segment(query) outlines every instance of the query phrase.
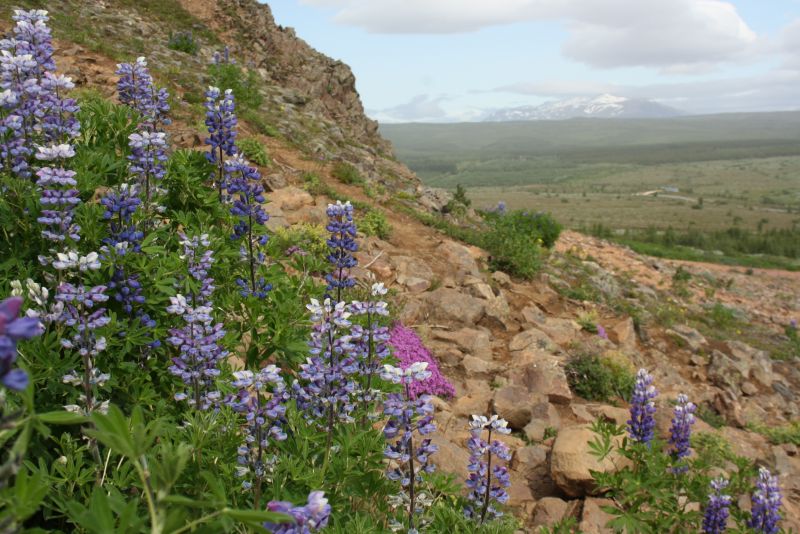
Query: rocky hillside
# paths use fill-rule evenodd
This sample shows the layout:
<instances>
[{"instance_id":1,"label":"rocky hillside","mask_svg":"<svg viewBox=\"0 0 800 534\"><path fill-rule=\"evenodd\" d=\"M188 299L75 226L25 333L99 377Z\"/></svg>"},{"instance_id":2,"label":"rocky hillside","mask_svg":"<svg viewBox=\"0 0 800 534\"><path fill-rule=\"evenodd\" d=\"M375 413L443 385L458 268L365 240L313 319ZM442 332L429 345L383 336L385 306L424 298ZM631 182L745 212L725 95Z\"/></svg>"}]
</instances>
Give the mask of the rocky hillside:
<instances>
[{"instance_id":1,"label":"rocky hillside","mask_svg":"<svg viewBox=\"0 0 800 534\"><path fill-rule=\"evenodd\" d=\"M361 239L358 276L375 276L394 290L401 321L416 330L440 362L458 392L454 399L437 399L436 461L441 469L464 478L469 455L465 447L467 420L471 414L495 412L508 420L515 433L505 438L513 449L511 505L529 531L572 515L585 533L607 532L602 506L608 503L593 485L590 470L612 469L611 463L598 464L589 453L589 422L603 418L623 425L629 416L623 401L596 402L579 397L571 385L568 362L586 353L618 362L625 369L652 369L660 390L658 431L666 434L671 410L668 400L685 391L700 407L697 430L722 449L750 458L778 472L785 492L786 527L800 528L800 457L795 441L768 430L787 427L800 416L797 349L782 331L790 319L800 317L800 278L796 274L723 268L643 258L617 246L569 232L563 235L540 277L532 281L516 280L501 272L489 272L486 253L451 239L395 207L398 196L423 207L442 204L421 196L417 177L391 158L389 147L363 112L350 68L319 53L273 20L269 7L250 0L113 1L69 0L46 7L53 9L59 64L81 84L110 96L114 90L116 61L136 55L147 55L160 82L173 88L176 119L169 132L179 147L202 149L200 119L203 110L195 96L207 82L206 65L227 44L238 61L250 64L259 77L263 105L242 117L241 131L266 145L272 164L263 173L271 190L267 203L272 230L305 222L322 223L330 196L346 197L384 213L394 230L385 241L374 237ZM171 33L190 30L197 38L200 50L190 56L166 46ZM333 176L337 160L351 162L365 179L365 184L346 184ZM304 175L312 171L321 177L320 187L304 188ZM19 2L36 7L43 2ZM79 31L72 21L82 20Z\"/></svg>"}]
</instances>

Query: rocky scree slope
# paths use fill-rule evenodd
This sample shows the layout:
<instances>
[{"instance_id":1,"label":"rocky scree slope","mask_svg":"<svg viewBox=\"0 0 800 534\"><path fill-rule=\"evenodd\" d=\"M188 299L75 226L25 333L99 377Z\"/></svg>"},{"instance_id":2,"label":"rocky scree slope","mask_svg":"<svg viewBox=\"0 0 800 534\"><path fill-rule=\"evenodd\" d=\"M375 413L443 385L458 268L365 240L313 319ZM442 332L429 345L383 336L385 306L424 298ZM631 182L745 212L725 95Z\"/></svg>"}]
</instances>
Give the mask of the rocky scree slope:
<instances>
[{"instance_id":1,"label":"rocky scree slope","mask_svg":"<svg viewBox=\"0 0 800 534\"><path fill-rule=\"evenodd\" d=\"M495 412L510 421L515 433L504 438L514 450L510 504L529 531L567 516L577 517L582 532L606 532L603 495L596 495L589 471L611 468L593 461L586 443L592 438L585 425L598 418L624 423L628 416L624 403L608 404L583 400L570 390L565 366L572 354L586 351L653 371L660 389L659 432L667 433L671 408L667 400L684 391L709 414L719 429L699 421L695 430L716 435L738 453L749 457L779 472L785 495L786 527L800 528L800 456L794 444L776 444L746 426L754 420L776 426L798 419L800 376L795 360L773 360L772 343L783 343L779 326L800 312L800 279L766 271L742 272L640 257L626 249L574 233L565 233L540 278L519 282L500 272L488 273L485 252L448 239L403 213L384 209L394 231L389 239L361 238L358 277L374 276L396 291L401 320L419 333L457 389L455 399L437 399L438 451L434 459L441 469L464 478L468 458L466 425L470 414ZM303 190L303 173L315 172L334 193L365 203L374 203L361 186L340 184L331 174L333 158L346 158L395 191L417 188L414 176L381 155L381 141L370 144L366 122L358 113L337 126L335 104L290 104L285 97L313 79L265 68L263 92L269 97L263 113L243 119L240 130L266 144L274 165L262 171L271 189L267 205L273 229L305 222L322 223L329 198ZM158 67L159 82L170 84L178 96L171 134L178 147L204 149L190 90L202 90L205 68L214 47L204 45L196 57L165 48L171 26L157 14L125 2L90 2L68 2L95 32L125 32L116 43L132 35L149 36L141 51ZM56 26L59 64L79 81L108 95L113 94L118 50L101 48L92 36L72 34ZM189 2L173 8L190 9L193 31L219 37L211 44L236 46L237 27L222 24L232 13L259 13L272 25L268 11L251 1ZM327 128L318 138L328 155L320 161L299 140L312 124ZM282 135L265 136L259 121L269 119L274 102L283 102L284 117L275 119ZM723 303L732 310L732 321L704 323L713 305ZM608 340L586 330L587 318L607 328ZM673 284L679 268L691 275L685 284ZM273 25L264 30L264 36L276 31L288 40L288 32ZM388 167L397 173L391 180L383 178ZM269 85L292 79L295 86Z\"/></svg>"}]
</instances>

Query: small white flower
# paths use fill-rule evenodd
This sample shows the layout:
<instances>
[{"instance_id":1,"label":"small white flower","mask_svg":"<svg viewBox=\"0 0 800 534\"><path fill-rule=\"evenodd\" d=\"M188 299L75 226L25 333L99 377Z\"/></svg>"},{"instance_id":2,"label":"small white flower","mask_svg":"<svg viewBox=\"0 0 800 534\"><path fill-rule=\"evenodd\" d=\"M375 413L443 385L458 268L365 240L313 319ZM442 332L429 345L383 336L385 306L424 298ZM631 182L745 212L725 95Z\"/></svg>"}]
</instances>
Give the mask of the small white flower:
<instances>
[{"instance_id":1,"label":"small white flower","mask_svg":"<svg viewBox=\"0 0 800 534\"><path fill-rule=\"evenodd\" d=\"M383 283L376 283L372 285L372 295L375 296L382 296L387 294L388 290Z\"/></svg>"}]
</instances>

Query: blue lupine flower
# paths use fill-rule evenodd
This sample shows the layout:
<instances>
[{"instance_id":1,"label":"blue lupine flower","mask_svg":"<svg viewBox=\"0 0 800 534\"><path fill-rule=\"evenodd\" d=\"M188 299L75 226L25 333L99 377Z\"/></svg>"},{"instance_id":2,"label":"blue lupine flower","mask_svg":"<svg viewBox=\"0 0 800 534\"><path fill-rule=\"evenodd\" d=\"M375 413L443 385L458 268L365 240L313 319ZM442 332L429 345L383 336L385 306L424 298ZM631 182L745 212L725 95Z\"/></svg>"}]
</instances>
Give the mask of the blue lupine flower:
<instances>
[{"instance_id":1,"label":"blue lupine flower","mask_svg":"<svg viewBox=\"0 0 800 534\"><path fill-rule=\"evenodd\" d=\"M692 454L690 448L691 427L695 421L694 413L696 409L696 405L688 400L688 397L684 394L679 394L677 398L677 403L674 409L674 413L670 430L670 439L669 441L673 448L672 452L676 460L679 460ZM676 468L676 472L685 472L687 466L680 466Z\"/></svg>"},{"instance_id":2,"label":"blue lupine flower","mask_svg":"<svg viewBox=\"0 0 800 534\"><path fill-rule=\"evenodd\" d=\"M67 240L80 241L80 226L74 222L74 210L81 201L79 197L79 191L74 187L78 184L74 178L76 172L60 168L44 167L37 172L38 179L37 184L41 189L40 203L43 208L37 221L45 227L41 233L44 238L55 243L63 243Z\"/></svg>"},{"instance_id":3,"label":"blue lupine flower","mask_svg":"<svg viewBox=\"0 0 800 534\"><path fill-rule=\"evenodd\" d=\"M388 443L383 454L392 464L387 471L387 478L400 483L407 522L408 532L415 531L416 515L420 513L421 507L418 498L417 486L422 480L421 474L434 472L435 466L428 460L438 449L427 436L433 433L437 428L433 420L433 408L430 395L423 395L412 400L409 390L409 385L416 381L424 380L430 376L426 362L417 362L404 369L385 364L381 378L403 386L403 393L389 393L384 402L384 414L388 419L383 432ZM414 444L415 433L421 437L420 441Z\"/></svg>"},{"instance_id":4,"label":"blue lupine flower","mask_svg":"<svg viewBox=\"0 0 800 534\"><path fill-rule=\"evenodd\" d=\"M349 201L344 203L338 201L334 204L329 204L327 210L328 222L326 229L331 234L327 242L330 252L327 258L334 270L326 275L327 287L328 292L335 291L335 295L330 296L338 302L342 297L342 290L355 286L355 279L350 276L350 269L356 266L357 262L352 254L358 249L355 239L357 232L353 219L353 207Z\"/></svg>"},{"instance_id":5,"label":"blue lupine flower","mask_svg":"<svg viewBox=\"0 0 800 534\"><path fill-rule=\"evenodd\" d=\"M362 402L369 403L379 398L381 391L372 387L372 381L374 376L378 375L383 366L383 362L390 354L388 343L390 336L388 327L380 325L378 321L379 317L388 317L389 313L387 302L378 299L387 294L387 290L382 283L376 283L371 286L370 296L367 301L352 301L349 306L349 311L353 317L364 316L367 324L365 328L359 325L353 325L350 332L350 341L353 346L353 353L358 359L359 373L361 377L365 379L365 386L362 395Z\"/></svg>"},{"instance_id":6,"label":"blue lupine flower","mask_svg":"<svg viewBox=\"0 0 800 534\"><path fill-rule=\"evenodd\" d=\"M223 192L226 187L225 159L239 153L235 143L236 135L237 118L235 114L235 104L233 92L229 89L225 91L223 100L219 103L220 91L217 87L209 87L206 93L206 117L205 122L210 136L204 142L210 146L210 150L206 155L207 160L217 168L213 179L218 190L219 199L223 199Z\"/></svg>"},{"instance_id":7,"label":"blue lupine flower","mask_svg":"<svg viewBox=\"0 0 800 534\"><path fill-rule=\"evenodd\" d=\"M19 315L23 300L19 297L11 297L0 302L0 381L7 388L18 391L24 390L28 383L28 376L25 371L13 367L17 357L17 342L21 340L27 340L42 334L43 328L38 318L32 317L19 317Z\"/></svg>"},{"instance_id":8,"label":"blue lupine flower","mask_svg":"<svg viewBox=\"0 0 800 534\"><path fill-rule=\"evenodd\" d=\"M163 178L166 172L165 164L167 160L166 152L167 146L165 133L143 130L139 133L134 133L129 136L129 145L132 153L128 156L130 162L130 172L135 175L139 186L144 195L144 207L148 211L155 187Z\"/></svg>"},{"instance_id":9,"label":"blue lupine flower","mask_svg":"<svg viewBox=\"0 0 800 534\"><path fill-rule=\"evenodd\" d=\"M780 510L782 502L782 497L777 477L771 475L770 471L762 466L759 471L759 477L756 485L756 489L751 498L752 505L751 510L751 517L747 525L758 532L765 534L777 534L780 530L778 524L781 519Z\"/></svg>"},{"instance_id":10,"label":"blue lupine flower","mask_svg":"<svg viewBox=\"0 0 800 534\"><path fill-rule=\"evenodd\" d=\"M290 515L294 519L294 523L285 523L281 524L265 523L264 528L275 534L309 534L317 532L326 527L331 513L331 508L322 491L314 491L309 494L307 505L301 506L294 506L291 502L281 501L271 501L268 505L268 510Z\"/></svg>"},{"instance_id":11,"label":"blue lupine flower","mask_svg":"<svg viewBox=\"0 0 800 534\"><path fill-rule=\"evenodd\" d=\"M171 305L166 309L168 313L180 315L185 323L183 327L170 329L169 344L178 348L180 354L172 359L173 365L169 367L170 373L180 378L188 389L175 394L175 399L179 401L186 400L189 405L199 410L206 410L215 405L220 399L220 393L215 389L215 379L220 375L219 364L227 357L228 352L218 345L225 334L222 323L215 324L211 315L213 305L211 298L214 289L213 280L207 275L213 260L213 252L208 248L210 243L206 234L190 238L180 233L184 250L183 257L187 263L189 274L200 285L197 293L186 296L179 294L170 298Z\"/></svg>"},{"instance_id":12,"label":"blue lupine flower","mask_svg":"<svg viewBox=\"0 0 800 534\"><path fill-rule=\"evenodd\" d=\"M644 369L640 369L637 374L633 392L630 403L630 420L627 422L629 435L631 439L638 442L647 444L651 442L654 437L655 421L654 417L656 409L653 399L657 396L657 391L653 384L653 377Z\"/></svg>"},{"instance_id":13,"label":"blue lupine flower","mask_svg":"<svg viewBox=\"0 0 800 534\"><path fill-rule=\"evenodd\" d=\"M267 259L261 248L268 242L268 236L265 231L265 224L269 217L261 205L266 201L258 170L250 165L245 159L237 155L225 162L225 182L228 193L233 200L230 213L239 219L235 225L231 239L243 241L239 253L248 266L248 279L238 278L236 282L243 297L254 296L260 299L265 298L272 287L263 277L257 274L258 268Z\"/></svg>"},{"instance_id":14,"label":"blue lupine flower","mask_svg":"<svg viewBox=\"0 0 800 534\"><path fill-rule=\"evenodd\" d=\"M231 385L239 390L226 401L236 413L243 414L245 421L245 435L244 442L238 449L238 461L237 476L246 478L242 485L247 489L251 488L254 480L256 487L256 497L260 496L261 484L267 480L268 473L276 457L268 454L270 444L285 440L287 436L283 429L286 423L285 415L288 396L283 378L279 375L280 371L275 365L267 365L255 373L247 370L234 372L234 380Z\"/></svg>"},{"instance_id":15,"label":"blue lupine flower","mask_svg":"<svg viewBox=\"0 0 800 534\"><path fill-rule=\"evenodd\" d=\"M143 129L153 131L160 131L162 126L170 124L167 114L170 109L168 102L168 94L166 89L156 89L153 84L153 80L144 57L140 57L133 63L118 64L116 74L120 76L117 86L118 96L121 103L134 109L141 115Z\"/></svg>"},{"instance_id":16,"label":"blue lupine flower","mask_svg":"<svg viewBox=\"0 0 800 534\"><path fill-rule=\"evenodd\" d=\"M502 512L495 508L493 503L507 503L508 495L505 489L510 486L510 478L507 465L497 464L492 465L492 459L501 460L507 463L511 460L510 450L506 444L497 440L492 440L492 433L508 434L512 431L507 426L507 422L495 415L490 418L480 415L473 415L470 424L470 437L467 444L471 454L468 469L470 474L465 484L470 490L467 498L472 503L465 508L465 515L481 524L488 519L496 518L502 516ZM485 441L482 436L484 430L488 430L488 435Z\"/></svg>"},{"instance_id":17,"label":"blue lupine flower","mask_svg":"<svg viewBox=\"0 0 800 534\"><path fill-rule=\"evenodd\" d=\"M710 485L712 490L709 496L708 502L705 510L702 528L705 534L720 534L724 532L726 528L727 520L729 516L729 508L731 501L731 497L723 492L728 486L728 481L722 478L719 478L711 481Z\"/></svg>"}]
</instances>

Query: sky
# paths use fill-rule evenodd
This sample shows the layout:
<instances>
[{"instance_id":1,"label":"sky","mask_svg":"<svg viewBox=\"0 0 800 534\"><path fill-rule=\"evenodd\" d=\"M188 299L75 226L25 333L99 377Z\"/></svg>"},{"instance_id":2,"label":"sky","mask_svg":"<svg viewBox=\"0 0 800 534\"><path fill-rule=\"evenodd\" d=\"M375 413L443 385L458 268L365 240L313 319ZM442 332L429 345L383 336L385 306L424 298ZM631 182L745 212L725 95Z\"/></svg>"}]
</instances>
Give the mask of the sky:
<instances>
[{"instance_id":1,"label":"sky","mask_svg":"<svg viewBox=\"0 0 800 534\"><path fill-rule=\"evenodd\" d=\"M651 99L690 114L748 111L800 110L800 0L268 0L277 24L294 27L298 36L323 53L348 64L355 73L358 89L368 114L381 122L440 122L477 120L493 110L577 97L592 97L607 93L625 97Z\"/></svg>"}]
</instances>

